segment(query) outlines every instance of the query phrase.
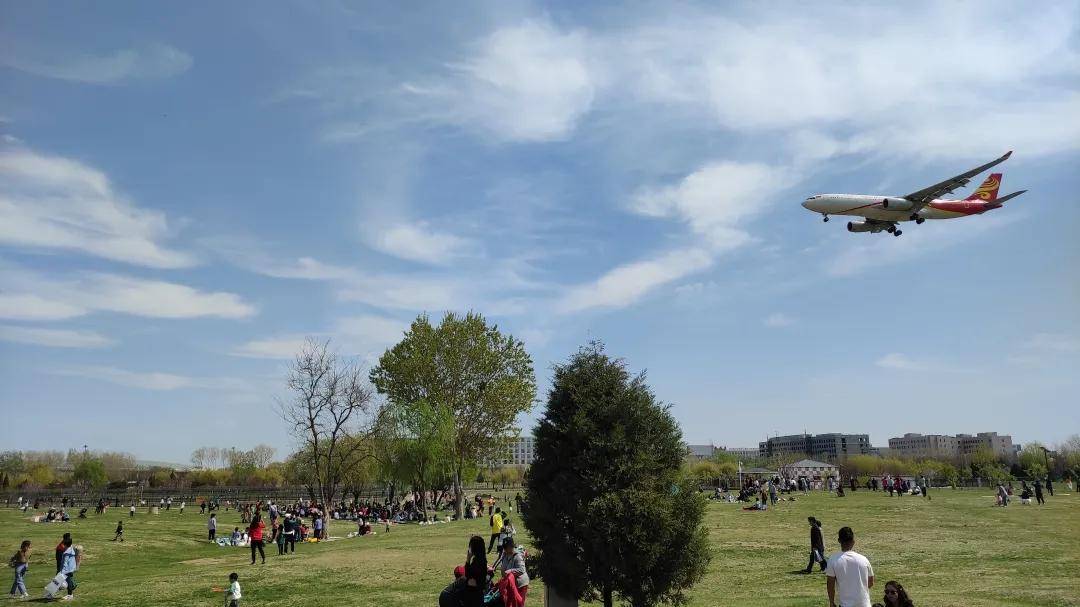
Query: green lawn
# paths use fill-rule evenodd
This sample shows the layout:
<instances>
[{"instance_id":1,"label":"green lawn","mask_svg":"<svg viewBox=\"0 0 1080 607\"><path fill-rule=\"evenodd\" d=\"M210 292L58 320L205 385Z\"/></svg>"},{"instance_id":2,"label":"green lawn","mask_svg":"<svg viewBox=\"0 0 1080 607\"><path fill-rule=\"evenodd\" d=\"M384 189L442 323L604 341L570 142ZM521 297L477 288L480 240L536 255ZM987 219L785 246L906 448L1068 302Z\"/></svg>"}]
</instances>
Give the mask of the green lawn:
<instances>
[{"instance_id":1,"label":"green lawn","mask_svg":"<svg viewBox=\"0 0 1080 607\"><path fill-rule=\"evenodd\" d=\"M843 498L817 494L762 512L742 512L738 504L710 504L706 518L716 552L708 573L693 591L691 605L825 605L824 576L794 573L806 565L808 540L807 515L822 519L828 550L836 550L835 533L842 524L854 527L859 551L870 557L880 584L896 578L908 588L918 606L1017 606L1080 605L1080 497L1060 493L1044 506L993 507L990 490L936 490L931 501L911 497L893 498L862 490ZM0 539L10 555L22 539L32 539L35 549L27 582L34 599L53 573L53 548L66 530L87 548L76 603L115 607L221 605L223 595L210 589L226 586L229 572L238 571L244 592L244 605L307 606L346 605L412 606L436 604L437 593L449 580L453 566L463 559L468 535L485 533L484 520L428 526L403 526L377 536L298 546L297 554L279 558L271 547L266 565L250 566L246 549L222 549L205 542L205 518L189 508L182 517L175 510L155 517L141 512L133 519L125 518L126 543L109 542L122 511L67 524L33 524L15 510L0 510ZM236 512L221 513L219 529L224 533L239 524ZM542 589L535 583L528 603L542 606ZM354 527L335 522L331 534L342 535ZM879 601L881 585L871 593Z\"/></svg>"}]
</instances>

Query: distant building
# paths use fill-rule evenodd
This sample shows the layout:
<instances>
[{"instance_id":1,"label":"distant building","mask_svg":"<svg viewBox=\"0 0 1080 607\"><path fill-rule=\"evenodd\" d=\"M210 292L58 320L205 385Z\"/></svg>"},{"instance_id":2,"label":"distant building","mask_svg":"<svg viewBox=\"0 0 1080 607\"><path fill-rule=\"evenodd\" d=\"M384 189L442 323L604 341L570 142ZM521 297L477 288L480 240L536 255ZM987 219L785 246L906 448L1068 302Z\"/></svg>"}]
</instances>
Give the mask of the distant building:
<instances>
[{"instance_id":1,"label":"distant building","mask_svg":"<svg viewBox=\"0 0 1080 607\"><path fill-rule=\"evenodd\" d=\"M839 471L837 466L823 462L808 459L804 459L794 463L780 467L780 474L786 478L795 479L802 477L811 480L817 479L822 480L831 477L839 478Z\"/></svg>"},{"instance_id":2,"label":"distant building","mask_svg":"<svg viewBox=\"0 0 1080 607\"><path fill-rule=\"evenodd\" d=\"M742 460L750 460L759 458L759 448L755 447L727 447L721 449L730 454Z\"/></svg>"},{"instance_id":3,"label":"distant building","mask_svg":"<svg viewBox=\"0 0 1080 607\"><path fill-rule=\"evenodd\" d=\"M946 459L955 458L958 454L958 438L954 436L933 434L929 435L914 433L907 433L900 437L889 439L889 449L892 454L903 457L940 458Z\"/></svg>"},{"instance_id":4,"label":"distant building","mask_svg":"<svg viewBox=\"0 0 1080 607\"><path fill-rule=\"evenodd\" d=\"M687 458L695 460L707 460L712 458L715 453L719 448L711 444L705 445L695 445L687 444L686 447L688 453Z\"/></svg>"},{"instance_id":5,"label":"distant building","mask_svg":"<svg viewBox=\"0 0 1080 607\"><path fill-rule=\"evenodd\" d=\"M534 452L534 438L530 435L528 436L520 436L512 440L504 457L496 460L491 463L497 466L530 466L533 462L535 457Z\"/></svg>"},{"instance_id":6,"label":"distant building","mask_svg":"<svg viewBox=\"0 0 1080 607\"><path fill-rule=\"evenodd\" d=\"M908 433L902 436L889 439L889 448L892 455L915 458L922 457L928 458L951 459L970 455L983 448L990 449L997 457L1010 458L1015 456L1016 450L1010 435L999 435L995 432L983 432L973 436L968 434L946 435L924 435L916 433Z\"/></svg>"},{"instance_id":7,"label":"distant building","mask_svg":"<svg viewBox=\"0 0 1080 607\"><path fill-rule=\"evenodd\" d=\"M834 459L842 459L851 455L870 455L871 447L868 434L853 434L827 433L815 435L806 434L771 437L759 444L759 457L763 458L788 455L806 455L812 457L822 457Z\"/></svg>"},{"instance_id":8,"label":"distant building","mask_svg":"<svg viewBox=\"0 0 1080 607\"><path fill-rule=\"evenodd\" d=\"M958 450L960 456L970 455L983 448L989 448L997 457L1011 458L1015 456L1015 452L1011 435L999 435L995 432L983 432L975 435L957 434Z\"/></svg>"}]
</instances>

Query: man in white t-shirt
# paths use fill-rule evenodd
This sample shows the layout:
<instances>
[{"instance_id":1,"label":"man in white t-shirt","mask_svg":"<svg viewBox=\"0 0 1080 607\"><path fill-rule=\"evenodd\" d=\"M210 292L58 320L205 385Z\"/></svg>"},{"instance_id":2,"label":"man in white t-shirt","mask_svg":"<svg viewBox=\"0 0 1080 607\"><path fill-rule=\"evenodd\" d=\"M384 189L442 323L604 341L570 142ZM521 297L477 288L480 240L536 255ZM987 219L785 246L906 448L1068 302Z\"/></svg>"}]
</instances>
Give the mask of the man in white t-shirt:
<instances>
[{"instance_id":1,"label":"man in white t-shirt","mask_svg":"<svg viewBox=\"0 0 1080 607\"><path fill-rule=\"evenodd\" d=\"M828 559L826 570L827 580L827 590L830 607L871 607L869 590L874 584L874 574L870 563L866 557L854 551L854 533L850 527L844 527L839 530L839 540L842 550Z\"/></svg>"}]
</instances>

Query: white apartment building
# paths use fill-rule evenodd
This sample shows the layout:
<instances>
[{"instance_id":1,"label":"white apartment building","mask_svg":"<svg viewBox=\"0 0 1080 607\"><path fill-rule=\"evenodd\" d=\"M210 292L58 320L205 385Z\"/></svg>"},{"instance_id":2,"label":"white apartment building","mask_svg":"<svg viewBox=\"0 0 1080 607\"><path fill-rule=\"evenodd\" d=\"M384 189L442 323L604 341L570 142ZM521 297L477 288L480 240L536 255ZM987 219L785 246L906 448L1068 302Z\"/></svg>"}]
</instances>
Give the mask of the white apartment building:
<instances>
[{"instance_id":1,"label":"white apartment building","mask_svg":"<svg viewBox=\"0 0 1080 607\"><path fill-rule=\"evenodd\" d=\"M901 457L922 458L940 458L947 459L956 457L958 453L958 440L955 436L931 434L927 435L916 433L906 433L902 437L890 438L888 442L890 453Z\"/></svg>"},{"instance_id":2,"label":"white apartment building","mask_svg":"<svg viewBox=\"0 0 1080 607\"><path fill-rule=\"evenodd\" d=\"M509 466L528 466L532 464L534 460L534 440L532 436L520 436L512 440L508 448L506 456L496 461L494 465Z\"/></svg>"},{"instance_id":3,"label":"white apartment building","mask_svg":"<svg viewBox=\"0 0 1080 607\"><path fill-rule=\"evenodd\" d=\"M1011 435L999 435L995 432L983 432L973 436L968 434L946 435L924 435L916 433L908 433L902 436L889 439L889 450L891 455L915 458L921 457L950 459L970 455L982 448L989 448L997 457L1012 458L1015 454Z\"/></svg>"}]
</instances>

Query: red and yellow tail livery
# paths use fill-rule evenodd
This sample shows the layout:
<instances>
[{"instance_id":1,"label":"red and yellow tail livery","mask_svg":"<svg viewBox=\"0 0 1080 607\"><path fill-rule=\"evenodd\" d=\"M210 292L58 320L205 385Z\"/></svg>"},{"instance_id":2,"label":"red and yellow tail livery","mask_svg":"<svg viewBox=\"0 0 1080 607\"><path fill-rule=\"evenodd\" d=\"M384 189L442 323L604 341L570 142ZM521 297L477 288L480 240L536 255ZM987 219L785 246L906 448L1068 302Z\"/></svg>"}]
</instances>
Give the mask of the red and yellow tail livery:
<instances>
[{"instance_id":1,"label":"red and yellow tail livery","mask_svg":"<svg viewBox=\"0 0 1080 607\"><path fill-rule=\"evenodd\" d=\"M992 173L987 178L972 194L965 199L968 201L982 201L987 202L996 200L1001 182L1002 178L1002 173Z\"/></svg>"}]
</instances>

